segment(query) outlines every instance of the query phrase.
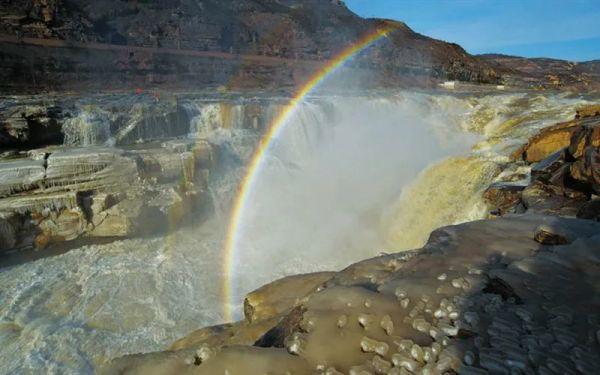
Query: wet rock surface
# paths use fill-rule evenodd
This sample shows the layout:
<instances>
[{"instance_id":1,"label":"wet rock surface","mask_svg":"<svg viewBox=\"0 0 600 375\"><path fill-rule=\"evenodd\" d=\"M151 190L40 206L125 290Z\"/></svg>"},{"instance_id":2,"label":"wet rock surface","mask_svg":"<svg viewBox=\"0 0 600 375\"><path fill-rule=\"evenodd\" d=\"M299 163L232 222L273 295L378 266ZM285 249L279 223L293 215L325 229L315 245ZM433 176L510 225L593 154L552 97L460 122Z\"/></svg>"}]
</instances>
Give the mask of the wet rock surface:
<instances>
[{"instance_id":1,"label":"wet rock surface","mask_svg":"<svg viewBox=\"0 0 600 375\"><path fill-rule=\"evenodd\" d=\"M515 210L515 208L521 200L521 195L526 186L520 184L510 183L495 183L488 188L484 193L484 198L488 204L496 208L496 213L499 215L503 214L510 210Z\"/></svg>"},{"instance_id":2,"label":"wet rock surface","mask_svg":"<svg viewBox=\"0 0 600 375\"><path fill-rule=\"evenodd\" d=\"M525 145L512 155L518 159L517 163L525 162L531 165L529 185L516 184L509 182L499 182L489 187L484 196L496 215L526 211L535 213L584 218L596 220L598 215L595 200L600 191L600 118L596 113L597 104L578 109L575 120L552 126L542 130Z\"/></svg>"},{"instance_id":3,"label":"wet rock surface","mask_svg":"<svg viewBox=\"0 0 600 375\"><path fill-rule=\"evenodd\" d=\"M155 93L144 92L137 94L104 94L79 97L62 95L12 97L3 99L0 104L0 133L5 132L11 137L0 136L0 213L2 220L0 250L41 249L51 245L81 239L91 241L163 233L178 228L193 210L206 219L211 208L208 182L218 163L218 154L228 152L218 139L211 141L207 138L215 132L244 131L248 129L259 131L266 126L279 106L279 102L254 98L248 99L223 95L194 95L176 94L160 97ZM32 122L51 126L52 130L31 128ZM50 138L34 138L40 134L53 134Z\"/></svg>"},{"instance_id":4,"label":"wet rock surface","mask_svg":"<svg viewBox=\"0 0 600 375\"><path fill-rule=\"evenodd\" d=\"M288 306L289 312L264 320L208 329L189 346L176 344L175 351L125 357L114 361L103 373L136 373L261 374L265 372L302 374L503 373L593 373L600 364L598 333L599 328L597 292L600 243L600 224L591 221L532 215L523 215L468 223L436 230L423 250L384 256L357 263L334 275L320 288ZM254 326L254 332L268 331L253 345L238 338L249 331ZM569 241L539 241L541 231L545 238L562 238L568 231ZM286 282L270 285L274 292ZM273 331L281 334L273 340Z\"/></svg>"},{"instance_id":5,"label":"wet rock surface","mask_svg":"<svg viewBox=\"0 0 600 375\"><path fill-rule=\"evenodd\" d=\"M332 272L322 272L313 274L297 276L292 276L269 284L247 295L244 301L244 314L246 318L250 323L275 317L289 310L292 306L296 305L297 301L321 286L335 274Z\"/></svg>"},{"instance_id":6,"label":"wet rock surface","mask_svg":"<svg viewBox=\"0 0 600 375\"><path fill-rule=\"evenodd\" d=\"M173 152L170 141L138 150L99 147L46 149L29 151L28 157L0 162L0 215L3 219L0 249L5 250L34 246L39 249L53 243L58 243L84 238L124 237L173 229L193 207L199 207L206 198L207 179L211 166L205 161L212 158L212 146L205 141L176 142L181 152Z\"/></svg>"}]
</instances>

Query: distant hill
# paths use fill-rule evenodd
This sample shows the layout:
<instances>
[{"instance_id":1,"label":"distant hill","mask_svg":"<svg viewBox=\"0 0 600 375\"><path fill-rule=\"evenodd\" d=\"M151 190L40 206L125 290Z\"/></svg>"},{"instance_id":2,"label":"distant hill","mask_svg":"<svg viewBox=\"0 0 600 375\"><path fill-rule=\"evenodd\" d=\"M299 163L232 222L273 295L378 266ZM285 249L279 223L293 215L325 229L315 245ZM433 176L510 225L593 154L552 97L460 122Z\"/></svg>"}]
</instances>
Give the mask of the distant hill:
<instances>
[{"instance_id":1,"label":"distant hill","mask_svg":"<svg viewBox=\"0 0 600 375\"><path fill-rule=\"evenodd\" d=\"M459 46L420 35L401 22L362 18L353 13L340 0L143 0L133 1L111 0L1 0L0 5L0 90L7 92L23 92L52 90L129 89L136 87L157 87L181 89L226 86L230 88L271 88L290 87L300 84L320 65L366 33L383 23L395 25L396 29L387 39L362 53L350 65L357 70L352 74L360 83L378 87L403 85L430 86L444 80L458 80L476 83L501 83L505 73L511 78L529 75L500 59L472 56ZM513 82L532 84L524 78Z\"/></svg>"},{"instance_id":2,"label":"distant hill","mask_svg":"<svg viewBox=\"0 0 600 375\"><path fill-rule=\"evenodd\" d=\"M493 67L503 78L507 83L515 85L535 86L549 88L554 87L558 88L563 87L585 90L594 89L598 90L600 87L600 60L585 62L581 63L549 58L527 58L497 54L487 54L477 56Z\"/></svg>"}]
</instances>

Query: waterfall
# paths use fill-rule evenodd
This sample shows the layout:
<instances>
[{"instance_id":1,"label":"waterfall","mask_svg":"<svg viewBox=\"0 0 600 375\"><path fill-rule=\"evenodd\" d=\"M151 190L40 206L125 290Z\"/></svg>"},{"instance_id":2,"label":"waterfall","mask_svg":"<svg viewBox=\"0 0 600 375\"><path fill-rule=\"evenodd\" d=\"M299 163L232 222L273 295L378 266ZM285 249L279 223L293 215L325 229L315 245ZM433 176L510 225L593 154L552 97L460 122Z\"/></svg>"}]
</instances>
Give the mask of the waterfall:
<instances>
[{"instance_id":1,"label":"waterfall","mask_svg":"<svg viewBox=\"0 0 600 375\"><path fill-rule=\"evenodd\" d=\"M327 269L337 269L354 261L375 255L386 243L386 228L382 228L382 212L393 203L404 187L414 180L427 166L448 156L466 153L479 138L463 130L460 126L466 110L452 115L433 107L430 96L418 94L402 94L390 97L351 97L313 98L300 106L267 155L252 196L248 200L242 235L236 261L240 296L257 286L273 278L272 264L278 264L277 275Z\"/></svg>"},{"instance_id":2,"label":"waterfall","mask_svg":"<svg viewBox=\"0 0 600 375\"><path fill-rule=\"evenodd\" d=\"M194 137L205 136L209 134L216 129L220 128L222 123L221 109L219 103L209 103L194 101L186 104L185 107L188 112L191 119L190 122L190 132L189 137L194 138Z\"/></svg>"},{"instance_id":3,"label":"waterfall","mask_svg":"<svg viewBox=\"0 0 600 375\"><path fill-rule=\"evenodd\" d=\"M445 116L449 113L454 113L445 120L446 125L454 121L457 127L482 135L469 154L461 157L452 157L433 164L420 173L410 184L403 189L396 200L384 212L383 219L387 246L396 251L422 247L426 242L431 231L442 226L486 218L489 211L483 200L483 193L485 189L503 175L503 167L511 153L542 128L558 122L569 120L573 117L573 109L586 101L578 98L570 98L563 94L549 99L539 96L528 96L524 94L505 94L470 98L466 100L447 96L432 97L433 108L440 109L439 113Z\"/></svg>"},{"instance_id":4,"label":"waterfall","mask_svg":"<svg viewBox=\"0 0 600 375\"><path fill-rule=\"evenodd\" d=\"M83 147L93 145L101 145L110 147L130 145L136 143L143 143L161 139L180 137L195 138L231 138L233 134L244 130L261 133L273 120L286 102L281 99L229 98L222 99L190 98L149 102L141 98L134 99L118 96L99 100L96 106L75 102L72 115L61 123L64 136L64 145L70 147Z\"/></svg>"},{"instance_id":5,"label":"waterfall","mask_svg":"<svg viewBox=\"0 0 600 375\"><path fill-rule=\"evenodd\" d=\"M540 127L569 118L582 99L556 95L543 99L535 94L501 94L466 96L402 92L382 95L312 97L300 105L270 149L245 210L242 237L235 259L235 298L241 309L244 293L282 276L327 269L336 271L355 261L386 252L400 251L421 246L433 228L486 216L487 209L481 199L481 190L504 175L507 155ZM223 323L220 287L223 280L223 244L230 207L246 165L264 131L286 102L278 98L215 99L211 98L184 98L175 105L155 102L136 113L138 98L122 101L115 111L109 111L113 102L97 107L79 106L65 126L67 146L103 144L124 130L122 141L146 140L166 134L208 139L218 150L218 167L211 175L208 190L217 204L215 217L196 225L186 225L165 237L135 238L75 248L66 253L3 269L0 273L0 336L5 338L0 351L0 373L34 372L41 367L52 373L89 373L108 359L134 353L163 350L168 345L199 327ZM182 109L183 114L162 133L162 121ZM157 121L136 121L136 114L152 115ZM76 206L76 202L57 201L51 204Z\"/></svg>"},{"instance_id":6,"label":"waterfall","mask_svg":"<svg viewBox=\"0 0 600 375\"><path fill-rule=\"evenodd\" d=\"M387 208L385 220L387 246L395 251L415 249L424 246L431 231L443 226L481 219L487 216L487 209L482 197L483 192L501 172L501 167L495 162L475 157L458 157L445 160L426 169L417 177L415 182L404 188L398 199L392 206Z\"/></svg>"},{"instance_id":7,"label":"waterfall","mask_svg":"<svg viewBox=\"0 0 600 375\"><path fill-rule=\"evenodd\" d=\"M63 124L62 129L64 136L64 144L68 146L88 146L101 144L105 142L111 137L110 130L110 115L106 112L98 109L82 107L76 115L77 116L67 119Z\"/></svg>"},{"instance_id":8,"label":"waterfall","mask_svg":"<svg viewBox=\"0 0 600 375\"><path fill-rule=\"evenodd\" d=\"M242 100L235 101L213 102L198 100L193 100L184 104L184 107L190 118L190 130L189 137L208 137L219 131L244 129L256 131L260 131L266 128L280 111L282 104L272 101Z\"/></svg>"}]
</instances>

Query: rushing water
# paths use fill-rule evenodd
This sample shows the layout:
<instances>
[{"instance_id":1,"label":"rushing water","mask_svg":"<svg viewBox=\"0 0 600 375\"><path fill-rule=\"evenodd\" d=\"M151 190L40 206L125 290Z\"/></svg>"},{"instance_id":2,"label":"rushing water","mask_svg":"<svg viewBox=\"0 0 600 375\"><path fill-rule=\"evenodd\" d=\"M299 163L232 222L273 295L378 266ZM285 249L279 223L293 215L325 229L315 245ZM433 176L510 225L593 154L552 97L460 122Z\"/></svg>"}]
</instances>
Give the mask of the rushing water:
<instances>
[{"instance_id":1,"label":"rushing water","mask_svg":"<svg viewBox=\"0 0 600 375\"><path fill-rule=\"evenodd\" d=\"M266 282L289 274L322 270L336 270L362 258L422 246L432 228L483 217L487 211L480 194L503 170L510 151L539 128L573 116L573 106L582 101L564 96L545 97L521 94L501 94L470 96L435 95L400 92L383 96L315 97L302 104L266 158L263 172L248 204L241 244L235 256L234 293L240 304L245 293ZM192 99L184 104L191 120L181 132L191 137L205 137L220 145L223 168L211 181L210 191L216 206L214 217L201 225L188 225L168 235L79 247L66 253L0 270L0 373L74 373L89 372L108 359L125 354L164 349L170 342L199 327L222 322L222 302L220 298L222 248L230 204L244 165L265 126L281 107L280 99L267 104L259 117L253 106ZM145 133L127 124L115 131L109 127L115 115L96 108L81 108L81 115L68 122L66 142L71 145L118 144L121 138L163 133L147 123Z\"/></svg>"}]
</instances>

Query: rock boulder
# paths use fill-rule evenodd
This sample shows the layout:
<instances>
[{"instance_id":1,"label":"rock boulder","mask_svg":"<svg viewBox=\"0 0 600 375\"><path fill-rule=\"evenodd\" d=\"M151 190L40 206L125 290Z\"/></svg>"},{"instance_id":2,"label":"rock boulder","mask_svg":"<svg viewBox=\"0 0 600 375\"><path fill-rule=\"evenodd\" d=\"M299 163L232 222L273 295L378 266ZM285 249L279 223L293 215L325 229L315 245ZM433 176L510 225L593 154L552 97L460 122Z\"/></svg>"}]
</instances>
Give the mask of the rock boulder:
<instances>
[{"instance_id":1,"label":"rock boulder","mask_svg":"<svg viewBox=\"0 0 600 375\"><path fill-rule=\"evenodd\" d=\"M591 220L600 221L600 199L593 199L582 206L577 213L578 218Z\"/></svg>"},{"instance_id":2,"label":"rock boulder","mask_svg":"<svg viewBox=\"0 0 600 375\"><path fill-rule=\"evenodd\" d=\"M595 218L593 204L586 203L595 195L600 194L600 119L593 110L589 112L581 112L576 120L567 123L559 124L543 130L518 152L526 161L534 163L531 168L531 182L521 191L521 199L526 210L531 212L572 217L584 217ZM503 202L512 203L511 198L499 193L507 189L499 189L497 185L493 185L485 192L485 197L492 206L500 206ZM502 208L496 211L502 216Z\"/></svg>"},{"instance_id":3,"label":"rock boulder","mask_svg":"<svg viewBox=\"0 0 600 375\"><path fill-rule=\"evenodd\" d=\"M589 146L600 147L600 117L593 116L591 117L585 117L547 127L531 138L528 143L513 153L513 158L517 160L524 160L530 163L537 163L547 158L553 154L565 148L568 148L569 157L576 158L580 157L584 149Z\"/></svg>"},{"instance_id":4,"label":"rock boulder","mask_svg":"<svg viewBox=\"0 0 600 375\"><path fill-rule=\"evenodd\" d=\"M522 192L526 187L525 185L510 183L494 183L484 193L484 198L487 204L495 210L498 210L500 214L504 214L514 209L521 201Z\"/></svg>"},{"instance_id":5,"label":"rock boulder","mask_svg":"<svg viewBox=\"0 0 600 375\"><path fill-rule=\"evenodd\" d=\"M600 116L600 105L588 105L590 106L585 106L581 107L576 110L576 118L582 118Z\"/></svg>"},{"instance_id":6,"label":"rock boulder","mask_svg":"<svg viewBox=\"0 0 600 375\"><path fill-rule=\"evenodd\" d=\"M527 144L522 148L516 151L513 155L516 159L522 159L530 163L535 163L541 161L560 150L570 145L571 137L577 130L580 124L580 122L576 120L555 125L542 130L539 134L531 138Z\"/></svg>"},{"instance_id":7,"label":"rock boulder","mask_svg":"<svg viewBox=\"0 0 600 375\"><path fill-rule=\"evenodd\" d=\"M305 275L291 276L266 285L255 291L247 295L244 301L244 313L247 320L250 323L275 317L286 312L295 306L299 301L303 297L322 285L328 280L336 274L332 272L321 272Z\"/></svg>"}]
</instances>

